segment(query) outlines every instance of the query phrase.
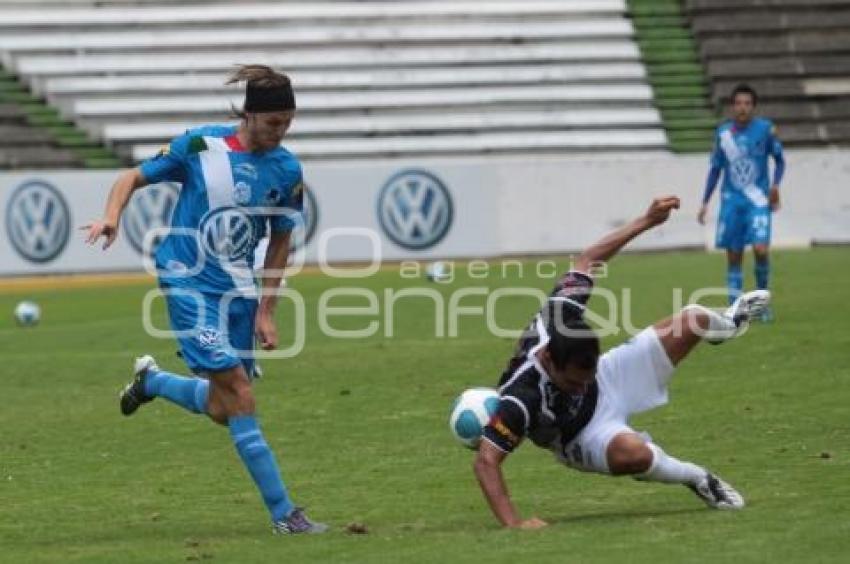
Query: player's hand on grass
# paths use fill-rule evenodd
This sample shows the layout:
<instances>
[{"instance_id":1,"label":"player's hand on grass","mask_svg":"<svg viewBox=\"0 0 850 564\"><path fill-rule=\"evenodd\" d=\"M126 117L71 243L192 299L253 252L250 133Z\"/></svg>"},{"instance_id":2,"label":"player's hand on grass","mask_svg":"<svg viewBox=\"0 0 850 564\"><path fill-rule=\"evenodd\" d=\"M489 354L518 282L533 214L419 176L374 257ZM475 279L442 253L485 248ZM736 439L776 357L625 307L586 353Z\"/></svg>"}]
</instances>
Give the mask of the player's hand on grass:
<instances>
[{"instance_id":1,"label":"player's hand on grass","mask_svg":"<svg viewBox=\"0 0 850 564\"><path fill-rule=\"evenodd\" d=\"M526 530L534 530L543 528L548 526L548 523L541 519L535 517L531 517L533 518L523 520L518 526L519 529Z\"/></svg>"},{"instance_id":2,"label":"player's hand on grass","mask_svg":"<svg viewBox=\"0 0 850 564\"><path fill-rule=\"evenodd\" d=\"M87 231L86 240L86 244L93 245L102 237L106 238L102 248L104 250L113 244L117 237L118 233L118 222L110 220L104 219L94 221L79 228Z\"/></svg>"},{"instance_id":3,"label":"player's hand on grass","mask_svg":"<svg viewBox=\"0 0 850 564\"><path fill-rule=\"evenodd\" d=\"M697 215L697 220L700 225L705 225L705 220L707 213L707 206L703 205L702 205Z\"/></svg>"},{"instance_id":4,"label":"player's hand on grass","mask_svg":"<svg viewBox=\"0 0 850 564\"><path fill-rule=\"evenodd\" d=\"M772 211L778 211L781 207L781 203L779 191L779 186L772 186L769 193L769 200L770 206Z\"/></svg>"},{"instance_id":5,"label":"player's hand on grass","mask_svg":"<svg viewBox=\"0 0 850 564\"><path fill-rule=\"evenodd\" d=\"M255 325L255 334L260 347L264 350L273 350L277 345L277 329L271 314L261 309L256 316Z\"/></svg>"},{"instance_id":6,"label":"player's hand on grass","mask_svg":"<svg viewBox=\"0 0 850 564\"><path fill-rule=\"evenodd\" d=\"M652 227L659 225L667 221L673 209L678 209L680 206L680 199L675 196L663 196L653 200L645 215L646 219Z\"/></svg>"}]
</instances>

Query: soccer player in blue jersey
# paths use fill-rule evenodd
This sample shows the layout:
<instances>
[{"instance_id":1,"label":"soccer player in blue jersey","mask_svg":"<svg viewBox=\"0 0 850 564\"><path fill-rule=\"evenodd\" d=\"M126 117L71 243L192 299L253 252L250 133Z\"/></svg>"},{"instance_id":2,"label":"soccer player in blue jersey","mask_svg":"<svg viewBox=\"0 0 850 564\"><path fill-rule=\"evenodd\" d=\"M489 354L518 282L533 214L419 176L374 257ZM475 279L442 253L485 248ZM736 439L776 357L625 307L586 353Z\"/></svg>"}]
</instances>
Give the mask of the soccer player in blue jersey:
<instances>
[{"instance_id":1,"label":"soccer player in blue jersey","mask_svg":"<svg viewBox=\"0 0 850 564\"><path fill-rule=\"evenodd\" d=\"M721 204L716 236L716 246L727 250L727 282L730 304L741 293L743 286L742 261L745 247L751 244L754 252L756 285L758 289L767 289L770 275L769 248L771 236L771 214L780 208L779 188L785 168L782 146L776 135L775 127L770 120L753 116L758 101L757 92L743 83L734 89L731 96L733 119L723 122L717 129L702 205L698 213L698 222L704 225L708 204L722 172ZM769 174L768 157L774 158L775 166L772 183ZM762 321L772 320L772 311L767 307L762 314Z\"/></svg>"},{"instance_id":2,"label":"soccer player in blue jersey","mask_svg":"<svg viewBox=\"0 0 850 564\"><path fill-rule=\"evenodd\" d=\"M295 115L295 97L288 77L265 66L251 65L238 68L228 83L246 82L246 95L239 126L206 126L188 131L142 165L121 174L110 191L103 218L84 227L89 245L105 237L104 250L112 244L118 235L120 217L133 191L149 184L167 181L183 183L169 232L154 253L160 286L165 294L171 325L177 334L182 356L192 373L204 377L184 377L161 370L151 356L136 358L135 377L119 395L122 414L130 416L142 405L160 396L193 413L205 414L215 422L228 427L237 452L254 481L271 516L274 531L283 534L324 532L328 526L311 521L290 499L273 454L257 422L251 379L255 337L263 349L272 350L278 342L273 315L281 276L289 254L290 234L299 219L303 195L302 170L297 158L279 146ZM267 230L271 231L260 285L265 290L258 300L252 267L254 249Z\"/></svg>"}]
</instances>

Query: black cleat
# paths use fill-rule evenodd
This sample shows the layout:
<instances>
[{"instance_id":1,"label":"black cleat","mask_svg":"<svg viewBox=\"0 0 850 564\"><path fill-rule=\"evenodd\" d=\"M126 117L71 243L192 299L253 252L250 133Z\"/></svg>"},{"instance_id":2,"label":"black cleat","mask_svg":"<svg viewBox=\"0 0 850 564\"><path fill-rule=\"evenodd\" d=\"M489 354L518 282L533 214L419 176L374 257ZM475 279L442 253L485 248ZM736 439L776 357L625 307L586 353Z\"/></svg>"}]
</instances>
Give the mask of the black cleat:
<instances>
[{"instance_id":1,"label":"black cleat","mask_svg":"<svg viewBox=\"0 0 850 564\"><path fill-rule=\"evenodd\" d=\"M139 407L143 404L151 401L155 398L146 396L144 392L144 383L149 370L157 371L160 369L151 355L146 355L136 359L134 366L135 378L119 393L121 413L125 416L129 416L136 412Z\"/></svg>"}]
</instances>

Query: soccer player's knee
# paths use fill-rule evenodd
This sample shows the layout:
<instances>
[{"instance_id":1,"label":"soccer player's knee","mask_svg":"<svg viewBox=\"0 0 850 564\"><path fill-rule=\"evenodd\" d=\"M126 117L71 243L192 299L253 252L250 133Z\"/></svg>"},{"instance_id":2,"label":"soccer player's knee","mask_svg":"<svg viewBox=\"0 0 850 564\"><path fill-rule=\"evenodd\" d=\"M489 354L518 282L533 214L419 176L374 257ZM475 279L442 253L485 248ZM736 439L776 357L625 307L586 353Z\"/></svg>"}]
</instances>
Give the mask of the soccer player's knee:
<instances>
[{"instance_id":1,"label":"soccer player's knee","mask_svg":"<svg viewBox=\"0 0 850 564\"><path fill-rule=\"evenodd\" d=\"M218 407L215 409L209 408L207 414L212 421L220 425L228 426L228 415L224 409Z\"/></svg>"},{"instance_id":2,"label":"soccer player's knee","mask_svg":"<svg viewBox=\"0 0 850 564\"><path fill-rule=\"evenodd\" d=\"M651 467L653 460L653 452L639 436L629 436L616 437L609 446L607 454L609 470L612 475L627 475L644 473Z\"/></svg>"},{"instance_id":3,"label":"soccer player's knee","mask_svg":"<svg viewBox=\"0 0 850 564\"><path fill-rule=\"evenodd\" d=\"M255 411L255 400L251 388L240 388L235 391L228 399L225 405L226 415L229 417L239 415L252 415Z\"/></svg>"},{"instance_id":4,"label":"soccer player's knee","mask_svg":"<svg viewBox=\"0 0 850 564\"><path fill-rule=\"evenodd\" d=\"M255 412L255 401L250 383L234 381L234 379L222 379L215 382L214 389L210 396L207 410L211 418L217 422L226 421L230 417L238 415L249 415Z\"/></svg>"}]
</instances>

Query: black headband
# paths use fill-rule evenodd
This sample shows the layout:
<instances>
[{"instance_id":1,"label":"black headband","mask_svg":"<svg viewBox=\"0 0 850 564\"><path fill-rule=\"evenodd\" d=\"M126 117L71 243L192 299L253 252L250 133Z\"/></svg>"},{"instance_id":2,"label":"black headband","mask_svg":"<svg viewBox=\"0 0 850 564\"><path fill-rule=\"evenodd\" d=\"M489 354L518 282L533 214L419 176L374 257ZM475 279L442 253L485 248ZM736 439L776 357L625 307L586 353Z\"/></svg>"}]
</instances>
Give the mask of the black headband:
<instances>
[{"instance_id":1,"label":"black headband","mask_svg":"<svg viewBox=\"0 0 850 564\"><path fill-rule=\"evenodd\" d=\"M296 106L294 93L290 83L284 85L271 87L259 87L248 81L246 88L246 96L243 111L250 113L259 113L285 111L295 110Z\"/></svg>"}]
</instances>

